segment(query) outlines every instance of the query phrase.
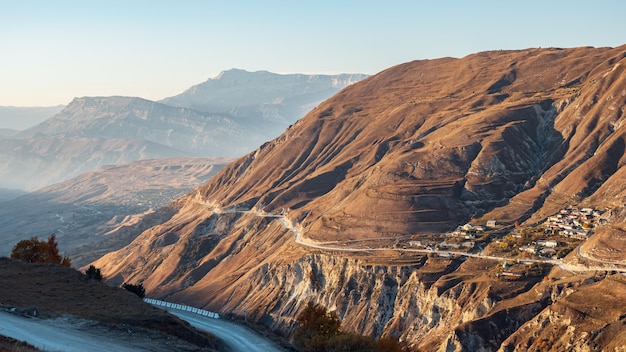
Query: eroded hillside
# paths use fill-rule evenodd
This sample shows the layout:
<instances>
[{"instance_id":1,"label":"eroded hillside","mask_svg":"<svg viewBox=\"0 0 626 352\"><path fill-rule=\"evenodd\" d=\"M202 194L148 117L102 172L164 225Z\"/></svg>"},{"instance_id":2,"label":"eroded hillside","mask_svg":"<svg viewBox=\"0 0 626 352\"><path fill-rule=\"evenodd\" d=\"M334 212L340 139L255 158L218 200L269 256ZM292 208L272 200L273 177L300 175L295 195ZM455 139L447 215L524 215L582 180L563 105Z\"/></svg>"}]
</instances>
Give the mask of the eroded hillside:
<instances>
[{"instance_id":1,"label":"eroded hillside","mask_svg":"<svg viewBox=\"0 0 626 352\"><path fill-rule=\"evenodd\" d=\"M209 183L171 205L179 211L168 221L145 231L132 244L95 262L114 281L142 279L151 294L250 318L286 334L293 331L297 314L311 299L337 311L345 329L375 336L398 336L415 347L428 350L542 350L549 342L536 339L537 323L544 327L552 317L569 318L579 302L574 294L597 286L622 291L624 280L621 274L593 273L571 252L565 272L546 261L526 269L533 273L518 281L503 281L495 276L502 264L498 259L444 258L392 249L400 239L447 231L467 222L484 223L491 218L506 226L539 221L571 203L611 209L611 231L600 230L622 238L626 194L623 182L626 90L626 47L615 48L537 49L477 53L464 58L417 61L399 65L342 90L288 129L284 134L222 170ZM624 333L615 327L623 323L626 307L607 293L596 300L598 307L620 312L592 319L590 314L573 317L572 332L557 343L582 349L610 345L606 341L623 341ZM626 257L617 255L612 260L622 262Z\"/></svg>"}]
</instances>

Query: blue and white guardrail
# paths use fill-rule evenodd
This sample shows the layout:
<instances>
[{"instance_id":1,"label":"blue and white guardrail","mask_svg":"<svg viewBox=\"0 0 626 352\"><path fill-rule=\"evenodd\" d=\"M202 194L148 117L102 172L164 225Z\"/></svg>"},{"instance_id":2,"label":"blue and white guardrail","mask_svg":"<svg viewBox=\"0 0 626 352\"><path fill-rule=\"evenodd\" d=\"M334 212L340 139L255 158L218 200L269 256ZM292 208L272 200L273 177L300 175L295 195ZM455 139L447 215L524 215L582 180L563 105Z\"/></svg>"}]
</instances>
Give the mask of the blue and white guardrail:
<instances>
[{"instance_id":1,"label":"blue and white guardrail","mask_svg":"<svg viewBox=\"0 0 626 352\"><path fill-rule=\"evenodd\" d=\"M203 309L192 307L186 305L168 302L149 298L143 298L144 302L157 306L185 311L193 313L215 319L220 319L220 315L217 313L208 311Z\"/></svg>"}]
</instances>

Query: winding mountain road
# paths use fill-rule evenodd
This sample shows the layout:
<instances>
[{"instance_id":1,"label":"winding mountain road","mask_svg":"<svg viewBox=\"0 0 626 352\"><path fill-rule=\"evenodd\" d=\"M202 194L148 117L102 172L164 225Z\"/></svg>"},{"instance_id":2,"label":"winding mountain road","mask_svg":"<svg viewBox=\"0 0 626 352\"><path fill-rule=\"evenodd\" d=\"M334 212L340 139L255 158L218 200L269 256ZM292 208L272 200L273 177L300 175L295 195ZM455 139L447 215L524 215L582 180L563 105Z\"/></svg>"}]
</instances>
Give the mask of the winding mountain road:
<instances>
[{"instance_id":1,"label":"winding mountain road","mask_svg":"<svg viewBox=\"0 0 626 352\"><path fill-rule=\"evenodd\" d=\"M21 341L25 341L38 348L48 351L81 352L86 351L119 352L126 352L166 350L167 346L161 346L159 341L148 341L144 339L135 337L131 334L122 337L108 332L109 331L83 325L87 323L80 320L67 318L47 319L30 318L16 315L0 310L0 335L11 337ZM259 335L247 327L223 320L205 317L194 313L171 308L160 307L188 322L197 329L211 333L217 336L229 347L229 351L238 352L281 352L285 351L280 346L271 340Z\"/></svg>"},{"instance_id":2,"label":"winding mountain road","mask_svg":"<svg viewBox=\"0 0 626 352\"><path fill-rule=\"evenodd\" d=\"M86 351L119 352L148 351L154 350L149 345L142 347L140 342L134 344L128 341L122 341L118 338L105 336L88 330L79 330L80 326L65 319L43 320L19 316L6 312L0 311L0 335L8 336L21 341L25 341L38 348L47 351L81 352Z\"/></svg>"},{"instance_id":3,"label":"winding mountain road","mask_svg":"<svg viewBox=\"0 0 626 352\"><path fill-rule=\"evenodd\" d=\"M284 215L268 214L262 211L256 210L234 210L228 210L216 209L213 211L224 213L234 213L251 214L261 217L278 219L284 228L292 232L295 236L295 243L311 248L329 251L356 252L371 251L381 251L394 250L400 252L411 253L434 254L445 256L459 256L500 261L510 261L516 259L496 256L483 255L482 253L456 252L432 249L411 249L403 248L373 247L365 248L319 244L311 243L303 240L302 231L295 225ZM580 258L592 260L606 266L589 266L577 264L566 263L561 260L555 259L520 259L519 262L530 263L544 263L557 266L563 270L574 272L605 271L612 271L626 273L626 263L621 263L596 259L583 255L579 245L578 250L578 254Z\"/></svg>"},{"instance_id":4,"label":"winding mountain road","mask_svg":"<svg viewBox=\"0 0 626 352\"><path fill-rule=\"evenodd\" d=\"M277 344L270 340L259 335L247 327L229 322L222 319L213 319L204 317L191 312L183 311L175 309L165 309L170 313L175 315L188 322L197 329L210 333L218 337L228 345L231 351L238 352L281 352L285 350L280 348Z\"/></svg>"},{"instance_id":5,"label":"winding mountain road","mask_svg":"<svg viewBox=\"0 0 626 352\"><path fill-rule=\"evenodd\" d=\"M582 245L578 247L577 253L579 257L584 259L590 261L603 264L606 265L617 265L621 266L626 265L626 263L625 262L606 260L598 259L589 255L582 250ZM594 268L597 270L611 270L621 272L626 272L622 269L617 269L602 267L603 269L597 269L601 267L596 266L592 267L589 268Z\"/></svg>"}]
</instances>

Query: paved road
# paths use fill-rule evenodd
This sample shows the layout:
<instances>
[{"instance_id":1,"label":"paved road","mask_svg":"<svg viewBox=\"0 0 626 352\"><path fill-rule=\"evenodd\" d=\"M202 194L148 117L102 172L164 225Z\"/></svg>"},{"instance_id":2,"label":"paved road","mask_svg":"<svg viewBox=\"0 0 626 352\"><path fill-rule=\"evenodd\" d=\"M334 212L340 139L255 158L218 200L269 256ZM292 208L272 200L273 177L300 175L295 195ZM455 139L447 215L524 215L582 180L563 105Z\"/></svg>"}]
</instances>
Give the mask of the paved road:
<instances>
[{"instance_id":1,"label":"paved road","mask_svg":"<svg viewBox=\"0 0 626 352\"><path fill-rule=\"evenodd\" d=\"M102 331L92 331L88 328L80 329L81 321L70 321L66 319L38 319L19 316L0 310L0 335L11 337L21 341L25 341L45 351L81 352L88 351L111 352L126 352L149 351L154 349L146 341L134 339L120 339L116 336L103 336ZM174 314L187 321L196 328L209 332L219 337L230 347L233 352L283 352L284 350L274 342L259 335L247 328L222 319L214 319L201 316L191 312L186 312L174 309L169 309L170 313Z\"/></svg>"},{"instance_id":2,"label":"paved road","mask_svg":"<svg viewBox=\"0 0 626 352\"><path fill-rule=\"evenodd\" d=\"M150 351L150 349L143 349L137 346L132 346L126 342L122 341L116 341L116 339L78 330L76 326L64 319L44 320L23 317L14 315L7 312L0 311L0 335L11 337L21 341L25 341L38 348L47 351L81 352L88 351L117 352Z\"/></svg>"},{"instance_id":3,"label":"paved road","mask_svg":"<svg viewBox=\"0 0 626 352\"><path fill-rule=\"evenodd\" d=\"M394 250L402 252L409 252L427 254L436 254L446 256L452 255L459 256L472 257L482 259L502 261L509 261L516 259L494 256L483 255L481 250L481 253L458 252L430 249L410 249L379 247L369 248L329 245L330 244L317 244L308 242L302 238L302 232L297 224L293 224L285 215L280 215L270 214L257 210L240 210L236 209L224 211L226 212L251 214L262 217L278 219L286 229L292 232L295 236L295 243L315 249L334 251L353 252ZM558 266L564 270L578 272L610 270L620 272L626 274L626 268L623 267L624 263L620 262L615 262L597 259L586 256L581 252L581 248L579 245L578 252L579 257L593 260L606 266L588 266L564 263L562 260L548 259L521 259L519 260L528 263L545 263ZM218 207L213 210L219 212Z\"/></svg>"},{"instance_id":4,"label":"paved road","mask_svg":"<svg viewBox=\"0 0 626 352\"><path fill-rule=\"evenodd\" d=\"M221 319L213 319L201 316L195 313L183 311L175 309L166 309L171 313L187 321L193 326L198 329L213 334L224 341L234 352L281 352L285 350L281 348L275 343L261 336L244 326L240 325Z\"/></svg>"},{"instance_id":5,"label":"paved road","mask_svg":"<svg viewBox=\"0 0 626 352\"><path fill-rule=\"evenodd\" d=\"M353 252L372 251L385 251L391 249L386 247L376 248L362 248L345 246L341 247L324 244L318 244L306 242L302 237L302 232L295 226L290 223L285 216L273 216L270 217L278 218L284 227L295 234L295 242L301 245L317 249L335 251ZM622 267L615 267L615 265L624 265L624 263L607 261L593 258L596 262L611 266L595 266L591 267L580 265L569 264L559 260L544 258L546 259L520 259L520 261L528 263L545 263L557 266L566 271L574 271L583 272L587 271L610 270L626 273L626 268ZM481 250L481 253L458 252L430 249L411 249L393 248L393 250L404 252L409 252L427 254L436 254L446 256L453 255L500 261L510 261L516 259L496 256L483 255ZM582 254L579 246L578 253L581 258L593 259ZM256 216L265 216L256 211Z\"/></svg>"}]
</instances>

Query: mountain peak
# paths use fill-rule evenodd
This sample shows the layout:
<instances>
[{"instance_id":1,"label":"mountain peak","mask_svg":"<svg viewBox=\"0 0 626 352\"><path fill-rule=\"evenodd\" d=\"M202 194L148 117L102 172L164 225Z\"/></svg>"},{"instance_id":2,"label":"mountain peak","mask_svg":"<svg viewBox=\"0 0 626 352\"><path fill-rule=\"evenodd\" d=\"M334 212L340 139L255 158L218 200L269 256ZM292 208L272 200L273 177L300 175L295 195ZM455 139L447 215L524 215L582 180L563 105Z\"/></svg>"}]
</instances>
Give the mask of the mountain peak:
<instances>
[{"instance_id":1,"label":"mountain peak","mask_svg":"<svg viewBox=\"0 0 626 352\"><path fill-rule=\"evenodd\" d=\"M285 123L282 129L300 118L314 107L343 88L367 77L363 74L318 75L294 74L279 74L266 71L249 71L234 68L221 72L216 76L190 88L181 94L164 99L160 102L170 105L189 108L199 111L225 114L249 120L254 116L257 120L259 115L265 120L274 121L281 121Z\"/></svg>"},{"instance_id":2,"label":"mountain peak","mask_svg":"<svg viewBox=\"0 0 626 352\"><path fill-rule=\"evenodd\" d=\"M123 96L85 96L83 97L75 97L66 107L66 109L76 108L74 107L78 106L94 106L106 104L111 105L122 106L127 105L134 102L144 102L149 103L150 101L139 97Z\"/></svg>"},{"instance_id":3,"label":"mountain peak","mask_svg":"<svg viewBox=\"0 0 626 352\"><path fill-rule=\"evenodd\" d=\"M202 84L218 83L223 86L234 87L263 84L267 84L274 80L280 79L282 75L273 73L266 71L249 71L241 69L233 68L228 70L222 71L216 76L207 80Z\"/></svg>"},{"instance_id":4,"label":"mountain peak","mask_svg":"<svg viewBox=\"0 0 626 352\"><path fill-rule=\"evenodd\" d=\"M211 79L211 77L209 80L225 81L247 77L246 78L257 76L261 74L272 74L267 71L249 71L241 69L236 68L232 68L232 69L221 71L218 75Z\"/></svg>"},{"instance_id":5,"label":"mountain peak","mask_svg":"<svg viewBox=\"0 0 626 352\"><path fill-rule=\"evenodd\" d=\"M536 212L537 203L528 198L545 199L544 206L558 203L556 193L570 197L586 198L605 182L618 190L616 172L623 149L623 133L619 102L603 105L596 102L614 100L626 83L619 75L625 48L612 49L537 49L481 53L461 59L441 59L411 62L393 67L348 88L319 105L277 141L267 144L256 153L250 166L242 160L242 169L232 173L244 175L231 184L208 184L207 189L223 192L232 186L232 193L209 194L207 198L225 200L227 205L254 199L271 210L286 208L297 209L306 216L318 241L341 236L352 239L381 235L368 229L387 223L388 233L418 233L449 230L482 214L511 224ZM603 148L614 151L615 155L603 153ZM593 146L593 153L580 146ZM282 175L273 180L269 175Z\"/></svg>"}]
</instances>

